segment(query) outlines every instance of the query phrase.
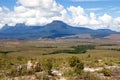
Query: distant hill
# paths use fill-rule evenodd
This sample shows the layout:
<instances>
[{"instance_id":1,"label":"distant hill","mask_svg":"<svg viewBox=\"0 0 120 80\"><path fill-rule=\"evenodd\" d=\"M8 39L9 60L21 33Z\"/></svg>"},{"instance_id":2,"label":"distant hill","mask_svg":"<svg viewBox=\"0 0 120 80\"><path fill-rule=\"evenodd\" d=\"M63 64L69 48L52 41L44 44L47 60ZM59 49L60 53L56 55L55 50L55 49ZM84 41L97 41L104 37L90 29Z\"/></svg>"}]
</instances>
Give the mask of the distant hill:
<instances>
[{"instance_id":1,"label":"distant hill","mask_svg":"<svg viewBox=\"0 0 120 80\"><path fill-rule=\"evenodd\" d=\"M112 34L110 35L105 37L105 38L113 40L120 40L120 34Z\"/></svg>"},{"instance_id":2,"label":"distant hill","mask_svg":"<svg viewBox=\"0 0 120 80\"><path fill-rule=\"evenodd\" d=\"M88 34L92 36L89 38L104 38L104 37L109 35L112 34L119 34L119 33L108 29L104 29L94 30L88 28L80 27L71 26L61 21L56 21L58 20L54 21L53 22L43 26L27 26L24 24L17 24L14 26L10 26L6 25L1 29L0 30L0 39L32 39L47 38L53 38L51 39L62 37L80 34Z\"/></svg>"}]
</instances>

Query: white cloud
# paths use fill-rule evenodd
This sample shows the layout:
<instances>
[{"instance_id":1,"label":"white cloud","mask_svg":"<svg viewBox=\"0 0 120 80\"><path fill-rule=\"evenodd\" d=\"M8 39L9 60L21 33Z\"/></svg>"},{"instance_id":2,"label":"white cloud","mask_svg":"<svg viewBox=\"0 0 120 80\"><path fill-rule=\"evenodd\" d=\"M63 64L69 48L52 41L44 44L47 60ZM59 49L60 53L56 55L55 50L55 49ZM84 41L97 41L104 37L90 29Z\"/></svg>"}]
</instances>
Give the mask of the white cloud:
<instances>
[{"instance_id":1,"label":"white cloud","mask_svg":"<svg viewBox=\"0 0 120 80\"><path fill-rule=\"evenodd\" d=\"M53 20L57 19L61 20L65 19L66 15L66 11L63 6L55 2L57 1L53 0L25 0L27 1L22 0L18 0L18 2L16 2L20 5L19 6L15 6L14 9L14 11L8 13L5 11L4 10L4 15L7 15L1 18L2 19L4 20L3 24L6 24L13 25L17 23L24 23L28 25L43 25L49 23ZM2 14L1 16L3 16Z\"/></svg>"},{"instance_id":2,"label":"white cloud","mask_svg":"<svg viewBox=\"0 0 120 80\"><path fill-rule=\"evenodd\" d=\"M25 23L27 25L44 25L53 21L54 20L61 20L71 25L78 26L76 27L83 26L94 29L108 28L113 30L120 31L120 17L116 18L112 18L110 15L106 14L100 16L96 16L96 14L92 12L89 14L85 13L86 9L85 9L80 6L74 7L76 6L71 6L66 9L60 4L59 4L54 0L18 0L18 5L14 7L14 11L10 11L8 8L4 7L0 7L0 27L2 27L6 24L10 25L14 25L18 23ZM95 8L97 9L90 9L93 10L97 10L100 8ZM91 0L94 1L96 0ZM86 1L88 0L84 0Z\"/></svg>"},{"instance_id":3,"label":"white cloud","mask_svg":"<svg viewBox=\"0 0 120 80\"><path fill-rule=\"evenodd\" d=\"M86 15L84 9L82 7L78 6L78 7L71 6L67 9L69 12L69 13L73 14L69 16L72 18L70 18L70 22L68 22L72 25L78 26L88 24L88 18L84 15Z\"/></svg>"},{"instance_id":4,"label":"white cloud","mask_svg":"<svg viewBox=\"0 0 120 80\"><path fill-rule=\"evenodd\" d=\"M120 33L120 17L116 17L118 18L113 19L113 23L111 23L110 29L117 31L119 31Z\"/></svg>"},{"instance_id":5,"label":"white cloud","mask_svg":"<svg viewBox=\"0 0 120 80\"><path fill-rule=\"evenodd\" d=\"M79 6L78 7L70 6L68 9L68 11L72 12L72 16L77 17L81 15L84 15L85 13L83 8Z\"/></svg>"},{"instance_id":6,"label":"white cloud","mask_svg":"<svg viewBox=\"0 0 120 80\"><path fill-rule=\"evenodd\" d=\"M104 14L104 15L99 17L99 19L102 23L109 24L111 22L112 18L110 15L106 14Z\"/></svg>"},{"instance_id":7,"label":"white cloud","mask_svg":"<svg viewBox=\"0 0 120 80\"><path fill-rule=\"evenodd\" d=\"M22 6L15 6L14 9L15 12L18 13L22 13L28 10L26 9L28 8L26 8Z\"/></svg>"},{"instance_id":8,"label":"white cloud","mask_svg":"<svg viewBox=\"0 0 120 80\"><path fill-rule=\"evenodd\" d=\"M2 8L0 6L0 14L2 12Z\"/></svg>"},{"instance_id":9,"label":"white cloud","mask_svg":"<svg viewBox=\"0 0 120 80\"><path fill-rule=\"evenodd\" d=\"M92 19L96 19L96 17L95 13L90 13L90 18Z\"/></svg>"},{"instance_id":10,"label":"white cloud","mask_svg":"<svg viewBox=\"0 0 120 80\"><path fill-rule=\"evenodd\" d=\"M83 8L73 7L72 9L71 7L69 8L68 9L72 15L70 18L69 24L76 26L83 26L93 29L111 29L116 31L120 31L120 18L113 19L110 15L106 14L103 15L98 17L94 14L96 13L91 12L90 15L87 15L84 10ZM78 9L78 13L77 11Z\"/></svg>"},{"instance_id":11,"label":"white cloud","mask_svg":"<svg viewBox=\"0 0 120 80\"><path fill-rule=\"evenodd\" d=\"M94 26L96 25L97 26L100 24L98 20L96 20L96 16L95 13L90 13L90 16L89 25Z\"/></svg>"},{"instance_id":12,"label":"white cloud","mask_svg":"<svg viewBox=\"0 0 120 80\"><path fill-rule=\"evenodd\" d=\"M26 7L38 7L40 4L40 0L18 0L18 3L21 4Z\"/></svg>"}]
</instances>

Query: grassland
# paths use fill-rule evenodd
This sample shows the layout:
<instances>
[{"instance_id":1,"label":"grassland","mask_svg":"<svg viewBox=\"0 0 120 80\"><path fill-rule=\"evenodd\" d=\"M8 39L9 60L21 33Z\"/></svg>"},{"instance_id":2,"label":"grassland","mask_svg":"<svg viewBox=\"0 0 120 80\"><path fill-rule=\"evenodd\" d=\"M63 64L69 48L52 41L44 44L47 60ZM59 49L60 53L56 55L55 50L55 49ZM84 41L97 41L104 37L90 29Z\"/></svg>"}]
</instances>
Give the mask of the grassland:
<instances>
[{"instance_id":1,"label":"grassland","mask_svg":"<svg viewBox=\"0 0 120 80\"><path fill-rule=\"evenodd\" d=\"M52 65L53 69L60 69L64 67L70 68L69 67L68 59L75 55L80 61L84 63L84 67L88 67L93 68L109 66L119 66L120 68L120 50L119 52L120 47L120 43L119 41L103 40L75 40L73 39L69 40L65 39L67 40L48 40L24 41L12 40L11 42L10 40L4 41L0 41L0 80L5 79L7 79L4 77L12 77L7 75L6 75L8 71L8 73L14 69L15 69L16 66L22 64L26 64L28 60L39 61L42 65L43 70L45 69L45 65L44 65L47 59L52 59ZM84 53L78 50L83 50L83 48L76 48L82 45L94 45L94 48L90 49L85 49ZM69 80L74 76L76 75L71 75L74 73L71 68L64 76ZM99 79L95 77L90 77L94 75L85 73L81 75L83 76L82 77L86 75L88 77L89 75L89 78L83 80L104 80L99 78ZM113 76L113 79L119 80L120 78L114 78ZM111 76L110 78L109 76L109 80L112 80ZM80 80L75 78L72 80ZM51 54L51 53L55 53L56 54ZM38 79L41 80L43 79ZM54 80L53 78L52 80ZM75 51L76 50L78 51Z\"/></svg>"}]
</instances>

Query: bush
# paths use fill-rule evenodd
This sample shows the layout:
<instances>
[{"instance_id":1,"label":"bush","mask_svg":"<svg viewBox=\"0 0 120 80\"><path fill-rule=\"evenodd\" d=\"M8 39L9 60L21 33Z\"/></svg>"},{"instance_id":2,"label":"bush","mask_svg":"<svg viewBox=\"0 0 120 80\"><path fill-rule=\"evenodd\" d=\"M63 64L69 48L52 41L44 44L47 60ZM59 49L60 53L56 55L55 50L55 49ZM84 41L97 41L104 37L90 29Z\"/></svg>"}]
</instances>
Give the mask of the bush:
<instances>
[{"instance_id":1,"label":"bush","mask_svg":"<svg viewBox=\"0 0 120 80\"><path fill-rule=\"evenodd\" d=\"M50 75L53 74L51 72L53 71L51 71L53 66L52 61L51 59L47 59L45 66L45 67L49 76Z\"/></svg>"},{"instance_id":2,"label":"bush","mask_svg":"<svg viewBox=\"0 0 120 80\"><path fill-rule=\"evenodd\" d=\"M81 62L79 63L77 63L75 67L75 71L78 75L81 74L84 68L84 64Z\"/></svg>"},{"instance_id":3,"label":"bush","mask_svg":"<svg viewBox=\"0 0 120 80\"><path fill-rule=\"evenodd\" d=\"M70 67L73 67L76 74L79 74L77 75L81 74L81 73L84 68L84 63L83 63L79 60L80 59L74 56L73 56L69 59L69 63Z\"/></svg>"},{"instance_id":4,"label":"bush","mask_svg":"<svg viewBox=\"0 0 120 80\"><path fill-rule=\"evenodd\" d=\"M105 76L111 76L111 73L109 69L104 68L102 71L102 72L104 75Z\"/></svg>"},{"instance_id":5,"label":"bush","mask_svg":"<svg viewBox=\"0 0 120 80\"><path fill-rule=\"evenodd\" d=\"M70 59L69 57L69 63L70 67L74 67L78 64L76 63L80 63L80 62L79 58L78 58L74 56L73 55Z\"/></svg>"}]
</instances>

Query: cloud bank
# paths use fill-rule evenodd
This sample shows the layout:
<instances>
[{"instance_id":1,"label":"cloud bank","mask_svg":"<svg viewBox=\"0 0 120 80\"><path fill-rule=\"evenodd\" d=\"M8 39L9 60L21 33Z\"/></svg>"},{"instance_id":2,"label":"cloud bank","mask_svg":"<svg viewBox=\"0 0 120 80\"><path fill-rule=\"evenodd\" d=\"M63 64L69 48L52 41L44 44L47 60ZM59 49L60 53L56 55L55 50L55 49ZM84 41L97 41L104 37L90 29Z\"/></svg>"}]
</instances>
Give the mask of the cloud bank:
<instances>
[{"instance_id":1,"label":"cloud bank","mask_svg":"<svg viewBox=\"0 0 120 80\"><path fill-rule=\"evenodd\" d=\"M49 23L53 21L54 20L60 20L65 22L69 24L69 25L73 25L78 27L82 26L83 27L87 27L93 29L109 29L117 31L120 31L120 17L114 18L111 16L105 13L105 14L100 16L96 16L96 14L92 12L88 14L84 11L86 10L80 6L74 7L76 6L71 6L67 8L64 8L64 6L58 3L54 0L18 0L16 6L14 6L14 10L12 11L5 7L0 7L0 28L1 28L6 24L13 26L17 24L18 23L25 23L27 25L44 25Z\"/></svg>"}]
</instances>

